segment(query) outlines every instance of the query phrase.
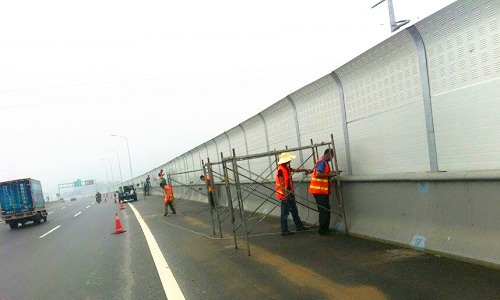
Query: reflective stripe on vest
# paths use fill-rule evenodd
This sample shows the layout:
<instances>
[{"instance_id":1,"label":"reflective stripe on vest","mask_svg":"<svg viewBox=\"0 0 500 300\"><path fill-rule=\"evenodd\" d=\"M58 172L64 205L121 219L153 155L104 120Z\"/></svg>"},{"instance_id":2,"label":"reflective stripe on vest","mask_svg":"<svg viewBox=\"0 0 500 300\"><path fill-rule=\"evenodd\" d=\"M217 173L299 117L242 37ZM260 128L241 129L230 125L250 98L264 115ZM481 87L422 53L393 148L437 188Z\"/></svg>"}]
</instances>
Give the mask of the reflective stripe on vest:
<instances>
[{"instance_id":1,"label":"reflective stripe on vest","mask_svg":"<svg viewBox=\"0 0 500 300\"><path fill-rule=\"evenodd\" d=\"M281 170L281 172L283 176L284 182L284 186L288 191L292 191L293 189L293 183L291 173L289 168L282 164L280 164L277 169L275 177L275 189L277 198L281 200L285 197L284 192L281 187L280 180L278 176Z\"/></svg>"},{"instance_id":2,"label":"reflective stripe on vest","mask_svg":"<svg viewBox=\"0 0 500 300\"><path fill-rule=\"evenodd\" d=\"M211 184L210 177L207 176L206 178L208 187L208 192L210 193L214 192L213 191Z\"/></svg>"},{"instance_id":3,"label":"reflective stripe on vest","mask_svg":"<svg viewBox=\"0 0 500 300\"><path fill-rule=\"evenodd\" d=\"M323 194L328 195L330 192L330 185L329 178L318 178L316 177L317 173L317 168L318 164L324 160L324 158L321 158L316 164L310 183L309 189L309 193L314 194ZM330 172L330 168L328 163L326 163L324 173L326 173Z\"/></svg>"},{"instance_id":4,"label":"reflective stripe on vest","mask_svg":"<svg viewBox=\"0 0 500 300\"><path fill-rule=\"evenodd\" d=\"M164 189L165 189L164 198L164 202L167 203L173 201L173 199L174 197L172 188L168 185L166 185Z\"/></svg>"}]
</instances>

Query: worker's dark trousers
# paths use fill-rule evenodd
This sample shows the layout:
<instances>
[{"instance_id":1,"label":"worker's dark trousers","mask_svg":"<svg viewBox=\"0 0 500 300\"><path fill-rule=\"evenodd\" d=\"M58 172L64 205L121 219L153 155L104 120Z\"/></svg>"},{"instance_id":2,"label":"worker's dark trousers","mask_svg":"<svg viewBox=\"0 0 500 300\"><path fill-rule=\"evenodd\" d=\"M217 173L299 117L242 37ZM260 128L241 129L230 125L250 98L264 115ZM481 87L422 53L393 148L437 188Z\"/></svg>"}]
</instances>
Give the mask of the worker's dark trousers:
<instances>
[{"instance_id":1,"label":"worker's dark trousers","mask_svg":"<svg viewBox=\"0 0 500 300\"><path fill-rule=\"evenodd\" d=\"M173 213L176 214L176 212L175 208L173 204L173 201L169 202L165 202L165 206L164 215L167 215L168 213L168 207L170 207Z\"/></svg>"},{"instance_id":2,"label":"worker's dark trousers","mask_svg":"<svg viewBox=\"0 0 500 300\"><path fill-rule=\"evenodd\" d=\"M213 192L209 192L208 195L210 200L210 204L212 208L215 208L215 205Z\"/></svg>"},{"instance_id":3,"label":"worker's dark trousers","mask_svg":"<svg viewBox=\"0 0 500 300\"><path fill-rule=\"evenodd\" d=\"M330 212L329 195L319 194L313 194L315 200L318 207L319 215L319 230L317 230L321 233L325 232L329 230L330 220Z\"/></svg>"},{"instance_id":4,"label":"worker's dark trousers","mask_svg":"<svg viewBox=\"0 0 500 300\"><path fill-rule=\"evenodd\" d=\"M293 220L297 228L303 227L303 224L299 216L294 194L290 193L286 198L282 199L281 204L281 218L280 222L281 228L281 232L285 232L288 231L288 216L290 212L292 215Z\"/></svg>"}]
</instances>

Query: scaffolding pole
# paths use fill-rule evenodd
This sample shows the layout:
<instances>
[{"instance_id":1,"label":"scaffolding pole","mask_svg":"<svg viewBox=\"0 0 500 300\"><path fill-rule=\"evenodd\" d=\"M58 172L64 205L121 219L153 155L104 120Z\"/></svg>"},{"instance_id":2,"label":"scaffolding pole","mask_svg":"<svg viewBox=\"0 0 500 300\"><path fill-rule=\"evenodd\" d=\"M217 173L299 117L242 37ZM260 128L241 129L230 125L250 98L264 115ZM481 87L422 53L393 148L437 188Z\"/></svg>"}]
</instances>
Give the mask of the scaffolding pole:
<instances>
[{"instance_id":1,"label":"scaffolding pole","mask_svg":"<svg viewBox=\"0 0 500 300\"><path fill-rule=\"evenodd\" d=\"M224 182L226 189L226 193L228 202L228 206L230 211L231 221L234 240L235 249L238 249L236 233L235 224L235 218L233 204L231 193L229 177L228 174L227 163L228 162L224 161L223 153L221 151L221 160L223 168L224 176Z\"/></svg>"},{"instance_id":2,"label":"scaffolding pole","mask_svg":"<svg viewBox=\"0 0 500 300\"><path fill-rule=\"evenodd\" d=\"M345 234L348 235L347 218L345 213L345 209L343 196L341 188L341 183L339 175L340 175L339 172L337 160L337 156L334 139L333 134L331 134L331 141L333 153L333 166L335 173L334 177L334 181L336 185L335 188L338 199L338 205L340 206L342 217L343 217Z\"/></svg>"},{"instance_id":3,"label":"scaffolding pole","mask_svg":"<svg viewBox=\"0 0 500 300\"><path fill-rule=\"evenodd\" d=\"M167 175L168 181L170 185L174 188L173 184L172 186L172 181L183 187L187 188L188 190L180 197L176 197L176 199L174 205L178 205L176 204L185 197L189 192L189 190L205 195L205 194L193 188L191 183L189 184L184 183L171 177L186 174L200 172L204 170L202 169L198 169L196 170L192 170L183 172L169 173ZM200 180L198 180L198 181L194 183L194 185L198 184Z\"/></svg>"},{"instance_id":4,"label":"scaffolding pole","mask_svg":"<svg viewBox=\"0 0 500 300\"><path fill-rule=\"evenodd\" d=\"M224 158L221 153L222 164L224 172L224 180L226 187L226 192L229 206L232 213L232 221L235 249L237 249L237 241L236 237L238 229L243 227L244 231L244 235L247 245L248 256L250 253L249 234L268 216L281 204L279 202L270 200L276 191L265 184L271 183L266 181L269 176L265 177L262 176L271 166L277 162L276 157L283 152L301 151L306 149L310 149L312 153L305 161L303 161L299 168L312 158L315 168L318 158L318 148L326 146L333 151L333 160L329 162L333 171L334 169L335 175L332 179L334 185L337 198L336 202L338 207L340 208L340 212L338 213L331 209L328 210L343 219L345 231L348 235L347 223L347 219L345 215L344 199L342 194L339 175L340 173L338 166L333 135L332 133L330 142L326 142L314 144L312 138L310 146L291 148L286 147L286 150L275 150L256 154L240 156L236 156L236 152L234 148L232 157L228 157ZM268 157L275 156L275 161L271 163L261 175L256 174L250 171L239 167L238 162L246 160ZM240 212L241 223L235 228L234 215L234 209L230 186L229 171L233 171L234 182L236 190L238 205ZM263 206L267 202L272 203L273 207L269 212L259 219L257 223L253 225L249 231L247 222L253 214ZM263 200L263 202L252 212L247 217L244 207L244 202L251 194ZM251 185L257 184L257 187L242 187L240 176L249 180ZM264 187L272 192L269 196L265 193L257 190L258 185ZM310 210L318 212L319 211L309 206L309 200L306 198L307 206L297 200L298 204L303 206ZM240 170L250 172L250 176L245 176ZM250 177L252 175L257 176L255 180ZM232 163L232 170L227 164ZM246 191L249 195L242 196ZM306 177L304 177L299 184L303 182ZM304 198L297 195L300 200ZM292 172L291 176L296 174Z\"/></svg>"},{"instance_id":5,"label":"scaffolding pole","mask_svg":"<svg viewBox=\"0 0 500 300\"><path fill-rule=\"evenodd\" d=\"M248 234L245 218L245 216L243 202L240 183L239 178L238 168L235 149L233 147L233 158L232 162L233 166L233 175L234 177L237 194L238 202L240 213L241 220L243 224L244 230L244 234L247 245L247 248L248 256L250 256L250 248Z\"/></svg>"},{"instance_id":6,"label":"scaffolding pole","mask_svg":"<svg viewBox=\"0 0 500 300\"><path fill-rule=\"evenodd\" d=\"M203 170L205 181L205 187L206 185L208 203L210 207L210 212L212 225L213 231L213 235L216 235L215 226L214 220L213 211L212 205L210 200L210 196L208 178L210 178L210 184L212 184L212 180L211 177L208 176L208 171L206 170L206 166L203 160L202 161ZM212 197L213 195L213 187L212 189ZM215 204L215 196L214 198L214 206Z\"/></svg>"},{"instance_id":7,"label":"scaffolding pole","mask_svg":"<svg viewBox=\"0 0 500 300\"><path fill-rule=\"evenodd\" d=\"M210 187L212 191L212 194L215 208L211 208L215 210L217 220L219 225L219 229L220 237L223 238L223 235L219 213L219 204L218 197L215 192L214 177L214 175L212 165L209 158L207 160L208 169L208 173L210 180ZM215 236L215 232L214 230L214 234Z\"/></svg>"}]
</instances>

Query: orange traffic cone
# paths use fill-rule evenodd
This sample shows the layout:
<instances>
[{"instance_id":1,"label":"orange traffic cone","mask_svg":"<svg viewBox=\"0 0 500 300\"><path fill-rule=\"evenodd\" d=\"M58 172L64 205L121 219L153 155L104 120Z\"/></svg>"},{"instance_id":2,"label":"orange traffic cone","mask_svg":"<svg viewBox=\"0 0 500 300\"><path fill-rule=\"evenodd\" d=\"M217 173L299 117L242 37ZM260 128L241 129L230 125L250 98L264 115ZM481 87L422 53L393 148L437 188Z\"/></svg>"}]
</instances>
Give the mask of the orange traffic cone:
<instances>
[{"instance_id":1,"label":"orange traffic cone","mask_svg":"<svg viewBox=\"0 0 500 300\"><path fill-rule=\"evenodd\" d=\"M123 203L124 202L120 202L120 209L125 209L125 207Z\"/></svg>"},{"instance_id":2,"label":"orange traffic cone","mask_svg":"<svg viewBox=\"0 0 500 300\"><path fill-rule=\"evenodd\" d=\"M117 213L114 215L116 215L115 224L116 229L114 233L115 234L120 234L125 232L125 230L123 230L120 220Z\"/></svg>"}]
</instances>

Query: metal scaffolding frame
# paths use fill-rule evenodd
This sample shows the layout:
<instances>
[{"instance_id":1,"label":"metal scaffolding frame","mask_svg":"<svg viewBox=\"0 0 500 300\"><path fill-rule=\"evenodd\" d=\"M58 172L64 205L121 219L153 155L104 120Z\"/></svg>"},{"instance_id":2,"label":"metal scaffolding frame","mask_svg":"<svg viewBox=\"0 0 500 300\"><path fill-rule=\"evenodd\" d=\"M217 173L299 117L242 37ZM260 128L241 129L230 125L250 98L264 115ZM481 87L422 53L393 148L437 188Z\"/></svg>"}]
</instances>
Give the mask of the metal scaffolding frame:
<instances>
[{"instance_id":1,"label":"metal scaffolding frame","mask_svg":"<svg viewBox=\"0 0 500 300\"><path fill-rule=\"evenodd\" d=\"M167 173L167 180L168 184L172 186L172 188L178 187L180 186L186 188L186 190L183 195L179 197L175 197L173 204L175 206L179 205L186 195L191 191L193 191L200 194L205 195L205 192L203 192L193 187L196 186L200 183L200 179L196 182L192 183L185 183L177 179L175 179L175 176L187 174L192 173L202 173L204 169L196 169L198 170L193 170L182 172L171 173ZM175 182L175 185L171 184Z\"/></svg>"},{"instance_id":2,"label":"metal scaffolding frame","mask_svg":"<svg viewBox=\"0 0 500 300\"><path fill-rule=\"evenodd\" d=\"M223 179L223 175L219 173L214 171L212 166L221 164L221 162L211 163L209 157L206 164L202 159L203 172L205 179L210 178L210 180L205 180L207 195L208 202L210 209L211 219L213 230L213 234L216 235L215 224L216 219L218 224L220 237L223 238L223 235L219 209L221 207L219 201L216 191L217 186L213 183L216 178ZM213 191L211 193L213 197L214 207L212 207L210 197L210 193L208 192L209 188ZM215 216L213 215L215 211Z\"/></svg>"},{"instance_id":3,"label":"metal scaffolding frame","mask_svg":"<svg viewBox=\"0 0 500 300\"><path fill-rule=\"evenodd\" d=\"M182 186L188 189L188 191L184 193L181 197L176 197L174 203L175 201L174 206L175 205L187 195L190 190L194 191L198 193L205 194L197 190L191 186L196 185L198 184L200 180L199 180L195 183L191 183L187 184L181 181L172 178L173 176L182 175L190 173L201 172L204 170L200 169L198 170L194 170L182 172L174 173L175 174L169 173L167 175L167 183L173 187L172 182L175 182L178 186Z\"/></svg>"},{"instance_id":4,"label":"metal scaffolding frame","mask_svg":"<svg viewBox=\"0 0 500 300\"><path fill-rule=\"evenodd\" d=\"M249 234L268 216L281 204L275 197L275 192L274 188L269 188L266 183L274 182L267 179L276 171L277 165L277 159L280 153L287 151L287 152L300 151L310 149L312 153L298 168L300 168L308 161L312 158L316 166L318 148L326 146L332 150L334 155L331 163L331 169L335 172L334 181L337 198L336 203L341 212L337 212L329 209L330 213L334 213L343 219L344 223L345 233L348 234L347 219L345 215L344 201L342 196L337 158L333 136L331 134L331 142L315 144L311 141L311 146L306 146L294 148L289 148L251 155L237 156L234 148L232 157L228 157L224 158L221 152L221 162L223 167L224 177L223 181L226 187L226 192L231 219L235 249L238 248L236 233L242 226L244 230L244 237L246 241L248 255L250 255ZM238 162L274 156L274 160L260 175L252 172L238 165ZM247 222L251 216L267 202L271 203L275 206L257 222L250 230ZM258 207L247 216L244 207L244 201L251 195L263 200ZM236 218L233 205L236 201L240 217L239 224L235 227ZM240 177L247 179L250 184L243 189ZM306 207L308 210L319 211L296 200L296 204ZM231 184L233 184L236 190L236 199L233 199L231 192ZM204 165L209 173L213 171L211 162ZM256 190L259 186L269 190L269 194ZM227 216L221 220L217 210L217 216L219 223L219 228L221 231L221 223L225 220ZM269 172L265 178L261 176L273 167L273 172ZM250 173L250 176L246 176L239 170ZM296 194L296 199L305 199ZM228 177L231 171L234 178ZM303 182L306 176L299 183ZM214 184L212 179L211 184Z\"/></svg>"},{"instance_id":5,"label":"metal scaffolding frame","mask_svg":"<svg viewBox=\"0 0 500 300\"><path fill-rule=\"evenodd\" d=\"M210 211L213 235L216 235L216 225L221 238L223 238L222 223L229 219L231 223L235 249L238 249L238 232L243 228L243 236L246 242L248 255L250 255L249 237L253 230L282 203L275 196L275 188L267 186L274 182L274 178L268 178L276 172L279 155L283 152L289 152L300 151L302 158L303 150L310 150L311 154L303 159L301 165L295 168L302 168L308 161L312 160L315 167L318 157L318 148L326 146L333 151L333 159L329 163L331 168L336 174L333 178L334 190L336 194L336 207L341 211L326 209L343 219L346 234L348 234L347 221L339 176L337 157L333 135L331 135L331 141L314 144L312 140L310 145L293 148L288 148L249 155L237 156L234 147L232 151L232 156L225 157L221 151L219 162L211 162L209 158L201 161L202 169L192 170L172 174L168 173L167 178L169 184L175 183L177 187L181 186L187 189L182 196L175 199L174 205L178 205L190 191L206 196ZM200 184L201 179L196 182L185 183L174 177L189 173L202 173L205 177L211 179L205 181L205 189L201 191L193 187ZM269 157L269 164L259 175L237 163L246 161L250 167L250 160ZM250 227L248 221L265 203L272 203L272 208ZM297 205L304 207L309 211L318 212L316 203L313 208L309 204L310 200L295 193ZM251 195L263 201L252 211L248 212L244 210L244 203ZM215 180L220 180L225 188L227 203L225 207L220 204L219 194ZM294 186L300 186L308 177L304 176L299 182L295 182ZM211 188L214 202L213 208L210 200L209 188ZM222 173L215 171L214 166L222 166ZM305 204L298 200L304 200L308 203ZM259 186L266 191L258 190ZM246 179L243 183L240 178ZM235 218L238 213L239 218ZM236 195L231 194L235 191ZM274 156L274 160L270 158Z\"/></svg>"}]
</instances>

